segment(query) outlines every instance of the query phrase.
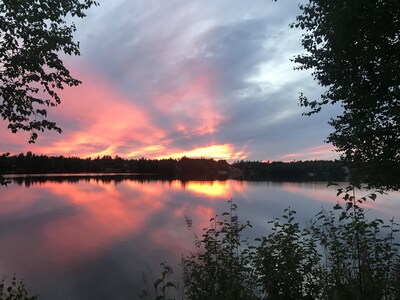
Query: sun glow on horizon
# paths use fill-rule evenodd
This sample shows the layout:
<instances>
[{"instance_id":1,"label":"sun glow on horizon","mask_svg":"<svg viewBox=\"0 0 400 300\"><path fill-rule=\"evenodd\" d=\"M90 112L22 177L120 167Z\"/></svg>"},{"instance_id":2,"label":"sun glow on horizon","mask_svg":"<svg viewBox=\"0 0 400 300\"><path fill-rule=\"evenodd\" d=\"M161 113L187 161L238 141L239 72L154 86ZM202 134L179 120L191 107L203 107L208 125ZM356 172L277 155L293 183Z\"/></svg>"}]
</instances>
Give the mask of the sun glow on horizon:
<instances>
[{"instance_id":1,"label":"sun glow on horizon","mask_svg":"<svg viewBox=\"0 0 400 300\"><path fill-rule=\"evenodd\" d=\"M176 159L184 157L195 158L211 158L221 160L239 160L244 159L248 157L248 153L243 150L241 151L236 151L233 145L229 144L223 144L221 145L213 145L202 147L196 148L191 150L183 151L179 151L166 155L165 154L155 157L157 159L167 159L169 158Z\"/></svg>"}]
</instances>

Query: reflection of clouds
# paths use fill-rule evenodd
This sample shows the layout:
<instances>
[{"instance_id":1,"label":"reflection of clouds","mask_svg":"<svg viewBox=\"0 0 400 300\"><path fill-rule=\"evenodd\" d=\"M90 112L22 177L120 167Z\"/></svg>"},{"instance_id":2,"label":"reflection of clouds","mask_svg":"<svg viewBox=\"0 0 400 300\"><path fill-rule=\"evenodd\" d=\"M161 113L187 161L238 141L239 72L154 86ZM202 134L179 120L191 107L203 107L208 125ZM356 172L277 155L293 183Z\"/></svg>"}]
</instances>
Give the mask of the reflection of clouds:
<instances>
[{"instance_id":1,"label":"reflection of clouds","mask_svg":"<svg viewBox=\"0 0 400 300\"><path fill-rule=\"evenodd\" d=\"M184 216L187 215L196 220L196 227L201 228L207 226L209 219L215 215L215 204L224 202L236 194L243 193L244 186L233 181L197 182L186 182L174 181L166 183L160 181L145 183L137 181L124 181L117 185L91 180L77 184L48 182L30 187L27 194L25 188L11 188L5 195L0 212L4 220L23 215L38 218L36 226L29 229L29 238L34 239L32 253L35 259L28 255L20 261L31 260L26 265L31 267L45 258L47 264L60 268L70 268L88 259L95 259L118 241L139 238L142 244L151 247L160 247L180 253L190 245L190 241L181 238L184 230ZM24 235L17 235L16 237L8 236L7 246L1 249L10 255L13 249L26 249L25 243L33 242L25 239ZM184 195L190 198L200 195L213 198L223 199L225 201L188 201ZM34 209L44 197L46 201L33 213ZM178 228L171 228L171 224L179 224ZM18 198L25 194L24 200Z\"/></svg>"},{"instance_id":2,"label":"reflection of clouds","mask_svg":"<svg viewBox=\"0 0 400 300\"><path fill-rule=\"evenodd\" d=\"M193 226L199 237L203 228L211 226L209 220L215 216L229 209L226 201L232 198L239 208L238 213L241 221L250 220L254 228L250 234L255 237L261 234L266 234L266 221L281 215L284 209L289 206L299 212L297 216L301 224L315 215L322 205L329 209L337 202L335 187L327 189L324 183L281 183L228 181L154 181L144 182L127 180L116 183L112 181L106 183L92 179L75 184L64 182L60 183L48 182L32 185L28 188L13 183L7 188L2 189L0 212L0 269L9 275L15 272L26 277L37 277L37 269L45 270L41 276L52 276L53 272L63 274L62 280L69 281L68 276L81 276L77 272L89 264L101 265L104 257L112 256L116 263L120 263L118 253L125 252L132 266L163 261L166 258L179 260L180 254L192 248L193 235L185 228L184 215L193 219ZM393 193L386 197L378 197L377 203L369 202L374 208L369 215L398 215L399 207L399 193ZM132 268L130 264L123 268Z\"/></svg>"},{"instance_id":3,"label":"reflection of clouds","mask_svg":"<svg viewBox=\"0 0 400 300\"><path fill-rule=\"evenodd\" d=\"M144 191L141 198L131 201L113 185L106 185L89 183L76 185L62 184L54 184L46 186L55 196L76 206L77 214L55 220L43 228L43 238L42 243L45 247L44 251L48 253L48 257L58 264L64 265L73 262L79 262L83 259L97 255L117 241L126 239L130 236L140 235L147 223L149 216L161 209L160 202L154 201L152 197L147 197Z\"/></svg>"},{"instance_id":4,"label":"reflection of clouds","mask_svg":"<svg viewBox=\"0 0 400 300\"><path fill-rule=\"evenodd\" d=\"M141 191L140 197L133 199L118 190L117 186L111 185L96 184L93 180L89 183L72 184L64 183L46 183L40 187L36 186L29 189L33 192L25 195L26 200L19 200L18 193L10 195L10 203L13 207L15 202L19 203L18 208L20 214L29 214L29 210L43 197L48 198L52 210L48 210L44 207L46 214L54 215L54 218L44 218L38 221L37 227L28 229L29 236L27 240L24 234L14 236L7 236L7 246L1 249L14 257L13 250L30 248L31 255L18 253L14 259L21 260L23 266L29 267L31 272L38 268L35 264L50 266L58 268L69 268L76 264L80 264L89 259L95 259L99 256L108 248L114 246L116 242L143 235L142 234L153 214L163 209L163 201L155 199L157 195L153 192L146 194L146 190L141 189L142 185L138 182L134 188ZM58 210L64 210L70 206L74 208L72 212L64 214L57 213ZM1 212L8 211L6 203L2 203ZM58 206L51 205L52 201L59 201ZM42 217L42 214L37 214L38 218ZM154 185L150 191L154 191ZM16 213L14 209L11 213Z\"/></svg>"},{"instance_id":5,"label":"reflection of clouds","mask_svg":"<svg viewBox=\"0 0 400 300\"><path fill-rule=\"evenodd\" d=\"M32 207L35 201L31 198L37 196L33 190L28 197L26 194L26 189L13 185L5 187L6 186L0 186L1 199L0 201L1 205L0 214L0 218L2 221L6 217L20 215L25 213L26 209Z\"/></svg>"}]
</instances>

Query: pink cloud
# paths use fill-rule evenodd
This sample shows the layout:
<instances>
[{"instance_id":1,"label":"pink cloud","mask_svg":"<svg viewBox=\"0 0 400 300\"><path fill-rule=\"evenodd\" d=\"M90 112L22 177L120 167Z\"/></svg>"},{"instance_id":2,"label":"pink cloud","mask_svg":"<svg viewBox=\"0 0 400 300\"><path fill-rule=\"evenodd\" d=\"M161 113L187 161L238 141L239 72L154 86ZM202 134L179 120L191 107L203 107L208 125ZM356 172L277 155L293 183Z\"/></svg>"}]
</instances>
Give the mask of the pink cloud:
<instances>
[{"instance_id":1,"label":"pink cloud","mask_svg":"<svg viewBox=\"0 0 400 300\"><path fill-rule=\"evenodd\" d=\"M285 154L279 156L279 160L287 161L296 160L325 160L337 159L339 156L337 152L335 152L335 147L331 145L325 144L326 145L321 145L313 147L302 149L299 151L293 153L289 153Z\"/></svg>"},{"instance_id":2,"label":"pink cloud","mask_svg":"<svg viewBox=\"0 0 400 300\"><path fill-rule=\"evenodd\" d=\"M1 135L11 144L17 145L23 151L30 150L34 152L52 155L74 155L86 157L101 154L117 154L118 147L131 145L137 143L150 143L165 136L165 132L161 129L156 127L151 119L142 107L136 104L133 99L121 94L117 89L102 79L87 73L75 72L84 83L80 86L75 88L67 88L59 93L63 103L56 109L51 111L50 119L62 120L64 130L62 135L48 133L40 135L39 139L35 145L27 145L28 134L23 133L15 135L2 131Z\"/></svg>"},{"instance_id":3,"label":"pink cloud","mask_svg":"<svg viewBox=\"0 0 400 300\"><path fill-rule=\"evenodd\" d=\"M163 153L156 156L156 158L161 159L176 158L174 159L180 158L185 156L192 158L210 158L226 160L237 160L246 159L248 155L248 152L241 150L236 149L232 144L227 144L217 145L213 144L204 147L200 147L187 150L175 149L168 154Z\"/></svg>"},{"instance_id":4,"label":"pink cloud","mask_svg":"<svg viewBox=\"0 0 400 300\"><path fill-rule=\"evenodd\" d=\"M139 105L135 103L135 99L123 95L114 87L104 80L83 74L79 77L83 79L84 85L74 89L67 89L60 95L64 99L63 104L57 112L63 118L71 122L78 124L78 129L72 130L66 129L62 136L51 144L40 149L44 153L64 154L64 152L68 152L74 155L85 156L95 156L101 154L118 154L118 148L122 146L129 146L136 143L150 143L156 140L164 137L165 133L162 129L156 127L151 119L144 109Z\"/></svg>"},{"instance_id":5,"label":"pink cloud","mask_svg":"<svg viewBox=\"0 0 400 300\"><path fill-rule=\"evenodd\" d=\"M202 135L211 134L216 131L218 126L226 117L218 109L216 105L216 98L217 92L213 86L213 76L212 71L204 71L192 80L182 84L175 90L166 93L154 92L154 100L156 109L163 114L168 115L173 121L175 130L186 135Z\"/></svg>"},{"instance_id":6,"label":"pink cloud","mask_svg":"<svg viewBox=\"0 0 400 300\"><path fill-rule=\"evenodd\" d=\"M199 144L190 143L176 147L176 138L169 138L177 133L189 139L207 135L212 137L218 129L219 124L227 117L220 113L215 100L216 93L211 85L212 77L211 72L205 72L170 91L162 93L155 91L152 99L148 99L145 107L134 95L127 95L118 90L116 86L96 75L76 69L74 74L84 82L81 86L73 88L67 88L59 93L63 103L55 109L50 109L50 118L58 120L63 129L63 134L51 133L45 133L39 136L37 143L33 145L26 144L29 136L25 133L15 135L2 131L0 133L8 142L1 151L5 151L9 148L21 149L15 153L31 151L39 154L90 157L94 157L106 155L128 157L144 157L155 158L191 156L212 157L218 159L244 159L249 154L242 149L234 149L234 145L204 142ZM167 125L158 124L154 113L166 120Z\"/></svg>"}]
</instances>

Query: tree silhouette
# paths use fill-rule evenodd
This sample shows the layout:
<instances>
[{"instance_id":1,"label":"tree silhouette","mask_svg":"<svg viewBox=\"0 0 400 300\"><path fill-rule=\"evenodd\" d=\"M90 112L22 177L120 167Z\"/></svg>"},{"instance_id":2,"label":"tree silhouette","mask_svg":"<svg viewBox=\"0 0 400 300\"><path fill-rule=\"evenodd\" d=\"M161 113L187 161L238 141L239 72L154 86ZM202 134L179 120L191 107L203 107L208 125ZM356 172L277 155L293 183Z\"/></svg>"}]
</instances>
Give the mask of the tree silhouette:
<instances>
[{"instance_id":1,"label":"tree silhouette","mask_svg":"<svg viewBox=\"0 0 400 300\"><path fill-rule=\"evenodd\" d=\"M321 111L322 105L340 103L343 108L343 114L329 121L335 131L329 135L327 140L337 147L349 161L363 163L400 162L400 33L400 0L355 0L351 1L339 0L309 0L308 4L300 5L302 13L291 26L303 29L302 44L307 52L296 57L294 61L300 64L299 69L312 69L314 78L319 84L327 89L320 100L310 100L301 93L300 100L301 105L310 108L308 115Z\"/></svg>"},{"instance_id":2,"label":"tree silhouette","mask_svg":"<svg viewBox=\"0 0 400 300\"><path fill-rule=\"evenodd\" d=\"M29 143L33 143L37 138L37 131L54 130L61 132L61 128L54 122L47 120L47 112L46 107L51 107L59 105L61 100L56 92L66 86L75 86L80 84L79 80L73 78L61 59L60 54L79 55L79 44L73 40L73 34L76 29L75 24L67 21L72 17L84 18L86 10L97 3L92 0L2 0L0 4L0 113L3 119L8 122L8 128L14 133L20 130L31 132Z\"/></svg>"}]
</instances>

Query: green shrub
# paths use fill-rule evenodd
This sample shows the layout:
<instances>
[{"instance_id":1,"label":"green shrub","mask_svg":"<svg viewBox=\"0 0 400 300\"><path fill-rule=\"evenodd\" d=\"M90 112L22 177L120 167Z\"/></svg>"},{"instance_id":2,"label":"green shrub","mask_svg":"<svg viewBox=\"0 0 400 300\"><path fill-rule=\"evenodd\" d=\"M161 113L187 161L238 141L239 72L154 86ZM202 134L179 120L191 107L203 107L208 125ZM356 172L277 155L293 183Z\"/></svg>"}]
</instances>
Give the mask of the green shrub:
<instances>
[{"instance_id":1,"label":"green shrub","mask_svg":"<svg viewBox=\"0 0 400 300\"><path fill-rule=\"evenodd\" d=\"M257 239L252 246L241 238L242 231L251 226L249 222L241 224L237 215L237 205L229 200L229 211L211 219L209 227L203 229L201 237L196 234L191 219L186 217L187 226L195 236L195 251L184 257L182 261L184 271L183 288L184 298L197 300L220 299L320 299L361 300L400 299L400 263L399 246L394 236L399 230L399 225L392 219L386 224L380 219L368 220L362 205L367 199L374 200L378 197L374 193L357 199L354 185L346 188L338 188L338 196L342 195L342 204L338 203L330 212L322 209L308 225L303 228L296 220L296 211L290 208L285 210L282 218L276 218L269 222L272 226L269 235ZM166 288L176 288L176 284L166 280L170 271L164 269L161 278L156 283L156 289L160 286L159 293L156 299L166 299Z\"/></svg>"},{"instance_id":2,"label":"green shrub","mask_svg":"<svg viewBox=\"0 0 400 300\"><path fill-rule=\"evenodd\" d=\"M188 299L216 299L220 300L227 299L257 299L256 282L254 269L252 266L252 257L248 248L241 239L241 233L246 227L251 227L250 223L240 224L236 213L237 205L229 201L229 212L225 212L219 217L218 215L211 219L209 228L204 228L202 236L199 238L193 228L191 219L186 218L188 229L192 231L195 237L195 251L182 259L184 270L184 281L185 291Z\"/></svg>"},{"instance_id":3,"label":"green shrub","mask_svg":"<svg viewBox=\"0 0 400 300\"><path fill-rule=\"evenodd\" d=\"M298 222L295 221L295 211L289 208L284 211L283 217L283 222L277 218L269 222L272 226L272 232L267 236L256 240L260 241L260 245L256 247L256 254L254 257L254 266L257 271L260 286L268 299L301 299L305 296L313 297L320 291L319 280L322 273L322 269L320 261L320 255L317 251L317 242L314 236L306 229L302 230Z\"/></svg>"},{"instance_id":4,"label":"green shrub","mask_svg":"<svg viewBox=\"0 0 400 300\"><path fill-rule=\"evenodd\" d=\"M18 284L16 277L14 276L10 284L6 283L5 279L2 279L0 283L0 300L35 300L38 298L35 296L29 296L28 292L23 282L21 280Z\"/></svg>"},{"instance_id":5,"label":"green shrub","mask_svg":"<svg viewBox=\"0 0 400 300\"><path fill-rule=\"evenodd\" d=\"M387 225L380 219L368 220L365 215L365 211L361 206L367 199L376 200L376 194L371 194L365 197L356 198L355 186L350 186L345 189L339 188L338 195L343 195L342 199L344 203L335 205L334 211L321 210L316 216L317 220L313 222L310 228L310 232L323 248L323 259L326 271L325 283L321 291L322 299L399 299L399 265L400 261L399 252L399 245L395 240L395 233L399 231L399 226L392 218Z\"/></svg>"}]
</instances>

